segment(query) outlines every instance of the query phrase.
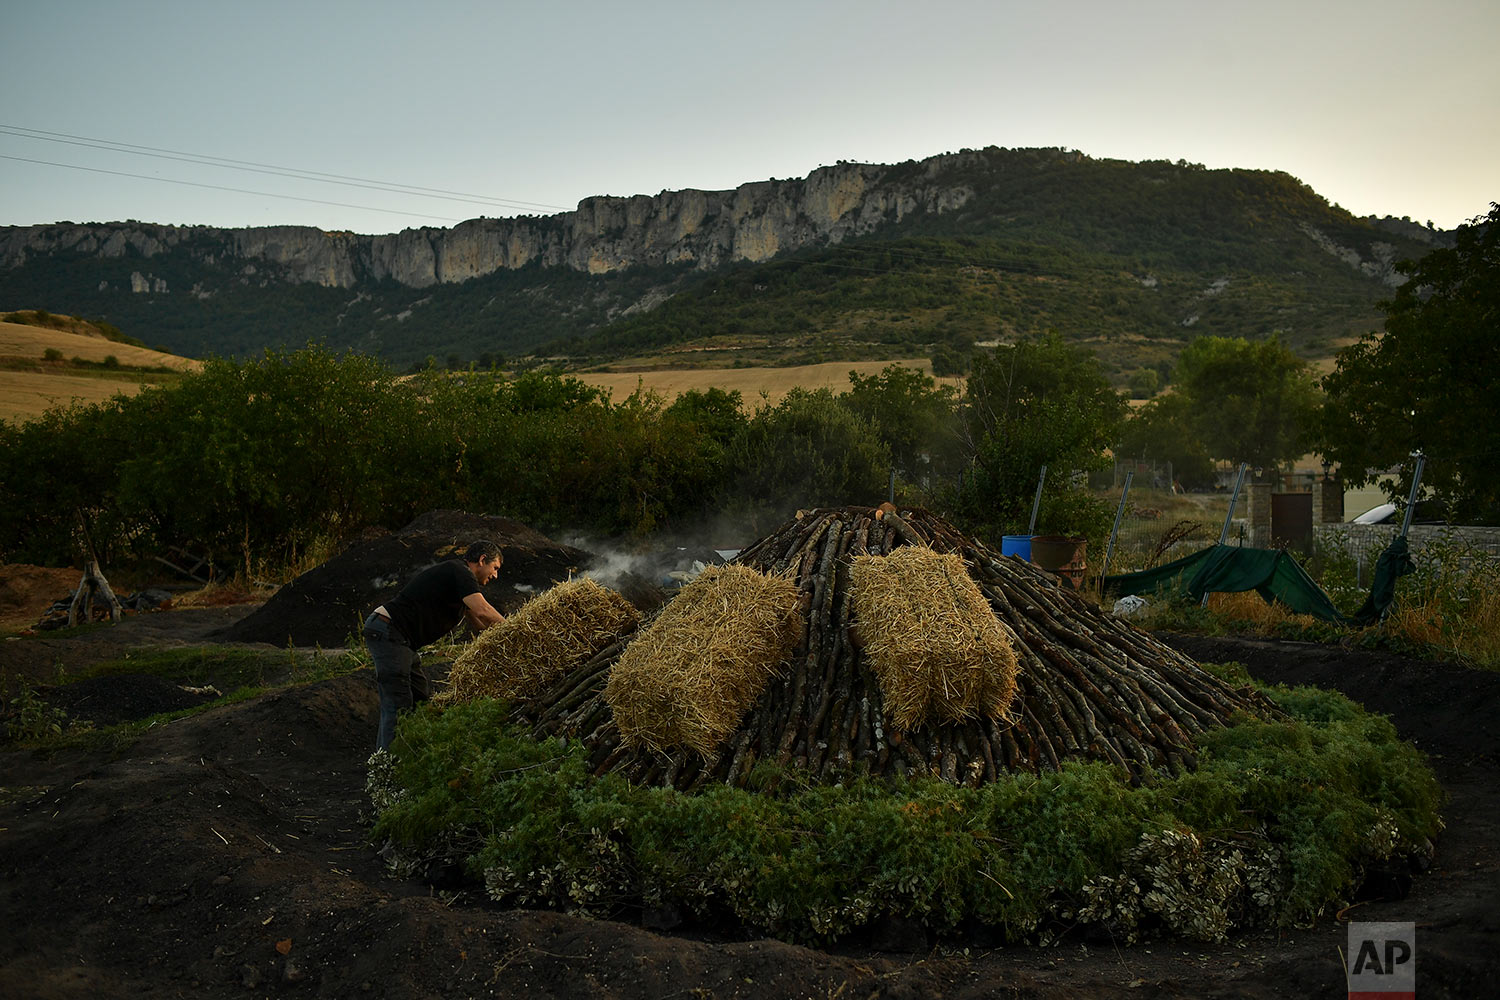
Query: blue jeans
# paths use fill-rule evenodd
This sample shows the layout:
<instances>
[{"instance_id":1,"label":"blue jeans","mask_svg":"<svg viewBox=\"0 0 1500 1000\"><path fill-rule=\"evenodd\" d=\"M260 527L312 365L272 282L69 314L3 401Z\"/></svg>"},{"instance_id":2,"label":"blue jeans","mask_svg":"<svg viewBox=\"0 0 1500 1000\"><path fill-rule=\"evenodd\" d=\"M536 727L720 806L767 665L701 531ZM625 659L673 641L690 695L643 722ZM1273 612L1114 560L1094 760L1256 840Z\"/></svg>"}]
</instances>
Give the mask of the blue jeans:
<instances>
[{"instance_id":1,"label":"blue jeans","mask_svg":"<svg viewBox=\"0 0 1500 1000\"><path fill-rule=\"evenodd\" d=\"M377 736L377 749L386 749L394 738L399 714L431 696L428 679L422 669L418 653L410 647L406 638L392 623L372 613L364 623L363 636L373 662L379 698L379 726Z\"/></svg>"}]
</instances>

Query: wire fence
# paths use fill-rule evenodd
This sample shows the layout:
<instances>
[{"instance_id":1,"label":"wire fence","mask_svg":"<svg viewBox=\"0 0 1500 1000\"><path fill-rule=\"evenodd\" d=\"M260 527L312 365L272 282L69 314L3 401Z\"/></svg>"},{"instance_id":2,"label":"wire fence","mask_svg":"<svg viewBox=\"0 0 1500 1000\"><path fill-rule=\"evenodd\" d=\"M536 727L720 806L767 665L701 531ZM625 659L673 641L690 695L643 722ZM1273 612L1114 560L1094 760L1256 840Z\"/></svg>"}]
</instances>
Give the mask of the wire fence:
<instances>
[{"instance_id":1,"label":"wire fence","mask_svg":"<svg viewBox=\"0 0 1500 1000\"><path fill-rule=\"evenodd\" d=\"M1156 488L1140 488L1137 483L1132 485L1125 509L1121 515L1108 567L1104 566L1106 551L1101 549L1091 560L1099 572L1120 573L1147 569L1188 555L1218 541L1229 505L1229 493L1183 494ZM1231 544L1244 543L1245 522L1242 517L1233 521L1227 542ZM1122 489L1105 491L1104 495L1117 510Z\"/></svg>"}]
</instances>

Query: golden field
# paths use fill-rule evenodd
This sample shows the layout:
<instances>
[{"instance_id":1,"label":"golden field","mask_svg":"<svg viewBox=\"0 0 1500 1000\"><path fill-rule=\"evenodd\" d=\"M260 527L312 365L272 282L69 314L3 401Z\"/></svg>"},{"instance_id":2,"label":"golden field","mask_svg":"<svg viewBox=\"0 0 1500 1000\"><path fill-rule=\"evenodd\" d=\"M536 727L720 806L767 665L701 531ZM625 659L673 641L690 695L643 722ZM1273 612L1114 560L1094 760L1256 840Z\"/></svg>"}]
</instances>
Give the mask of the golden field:
<instances>
[{"instance_id":1,"label":"golden field","mask_svg":"<svg viewBox=\"0 0 1500 1000\"><path fill-rule=\"evenodd\" d=\"M99 335L0 321L0 376L0 421L21 423L39 416L48 409L75 402L86 403L102 402L119 393L133 394L146 385L155 384L151 373L127 370L78 369L59 363L42 361L47 349L56 349L66 361L75 358L98 363L111 356L128 368L166 367L183 372L200 369L202 362L109 340Z\"/></svg>"},{"instance_id":2,"label":"golden field","mask_svg":"<svg viewBox=\"0 0 1500 1000\"><path fill-rule=\"evenodd\" d=\"M617 363L610 372L581 372L569 373L588 384L609 390L615 402L621 400L641 386L657 392L670 401L685 391L715 388L740 392L746 409L751 411L763 400L774 406L795 386L811 390L828 388L837 393L850 389L849 374L852 370L863 376L876 375L889 365L897 364L931 373L931 362L926 358L895 361L842 361L787 367L763 367L624 370ZM962 388L963 378L939 378L937 382Z\"/></svg>"},{"instance_id":3,"label":"golden field","mask_svg":"<svg viewBox=\"0 0 1500 1000\"><path fill-rule=\"evenodd\" d=\"M167 367L185 371L196 370L201 367L201 362L149 349L112 341L100 336L0 321L0 357L35 359L39 361L47 349L56 348L65 359L80 358L86 361L101 362L112 354L124 367Z\"/></svg>"}]
</instances>

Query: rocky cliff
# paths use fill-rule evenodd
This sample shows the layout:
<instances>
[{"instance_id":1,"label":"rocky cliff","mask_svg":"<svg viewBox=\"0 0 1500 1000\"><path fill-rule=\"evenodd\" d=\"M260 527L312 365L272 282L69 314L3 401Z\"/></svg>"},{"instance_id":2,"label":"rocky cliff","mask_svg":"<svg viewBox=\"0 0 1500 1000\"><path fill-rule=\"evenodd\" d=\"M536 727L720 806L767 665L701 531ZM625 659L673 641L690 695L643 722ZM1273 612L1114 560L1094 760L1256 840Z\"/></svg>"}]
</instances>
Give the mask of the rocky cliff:
<instances>
[{"instance_id":1,"label":"rocky cliff","mask_svg":"<svg viewBox=\"0 0 1500 1000\"><path fill-rule=\"evenodd\" d=\"M372 236L299 227L223 229L127 223L0 228L0 306L97 317L181 355L242 357L312 342L376 355L401 365L442 358L452 364L548 351L617 353L719 333L755 333L782 353L858 341L846 351L917 350L1053 329L1093 341L1114 336L1176 342L1184 333L1258 337L1277 329L1311 352L1377 325L1376 302L1401 280L1395 262L1423 255L1443 234L1411 231L1405 220L1357 220L1291 176L1275 171L1209 170L1196 163L1094 159L1070 150L985 148L888 165L840 163L800 179L756 181L725 191L682 190L627 197L590 197L566 214L493 219ZM802 273L797 282L752 281L746 291L734 276L774 257L770 274ZM862 267L849 267L850 254L873 252ZM826 346L797 345L810 336Z\"/></svg>"},{"instance_id":2,"label":"rocky cliff","mask_svg":"<svg viewBox=\"0 0 1500 1000\"><path fill-rule=\"evenodd\" d=\"M366 280L390 279L413 288L456 282L536 263L599 275L640 264L691 264L705 269L736 261L763 261L783 251L860 235L918 212L940 213L963 206L975 192L953 176L975 152L932 157L914 169L851 163L821 168L804 179L752 182L729 191L669 190L654 196L588 197L574 211L546 217L480 218L450 228L412 228L395 234L370 236L293 226L243 229L165 226L134 222L78 225L69 223L0 229L0 267L15 268L40 255L140 259L142 267L130 277L133 291L169 291L149 272L151 258L181 248L203 263L234 266L246 279L268 271L278 279L350 289Z\"/></svg>"}]
</instances>

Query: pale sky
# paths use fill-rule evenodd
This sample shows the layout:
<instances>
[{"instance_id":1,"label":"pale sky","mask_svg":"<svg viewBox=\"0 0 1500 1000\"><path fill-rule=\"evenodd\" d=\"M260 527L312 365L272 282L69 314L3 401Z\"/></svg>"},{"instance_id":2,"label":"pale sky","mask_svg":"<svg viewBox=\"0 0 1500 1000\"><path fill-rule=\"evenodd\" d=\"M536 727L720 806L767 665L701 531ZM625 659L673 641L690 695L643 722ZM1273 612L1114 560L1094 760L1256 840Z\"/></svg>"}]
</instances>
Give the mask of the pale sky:
<instances>
[{"instance_id":1,"label":"pale sky","mask_svg":"<svg viewBox=\"0 0 1500 1000\"><path fill-rule=\"evenodd\" d=\"M1154 0L754 2L383 2L379 0L0 0L0 225L126 220L233 227L292 224L377 234L489 215L554 214L593 194L628 195L686 188L727 189L752 180L798 177L839 160L891 163L964 148L1062 146L1099 158L1186 160L1211 167L1282 169L1353 213L1404 216L1450 229L1500 201L1500 3L1495 0L1242 0ZM473 200L432 197L411 187L459 193ZM334 175L341 183L316 183L307 173ZM205 159L269 173L210 166Z\"/></svg>"}]
</instances>

